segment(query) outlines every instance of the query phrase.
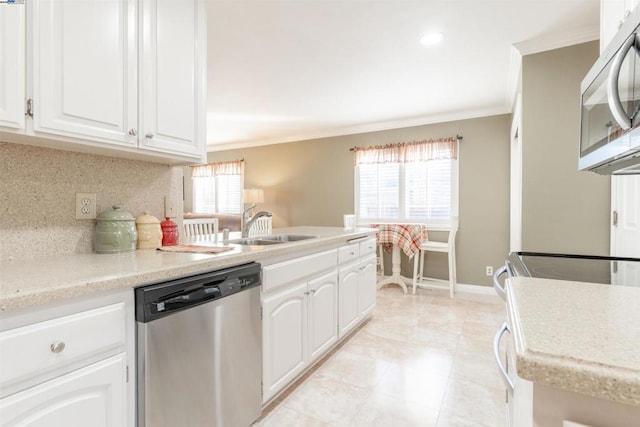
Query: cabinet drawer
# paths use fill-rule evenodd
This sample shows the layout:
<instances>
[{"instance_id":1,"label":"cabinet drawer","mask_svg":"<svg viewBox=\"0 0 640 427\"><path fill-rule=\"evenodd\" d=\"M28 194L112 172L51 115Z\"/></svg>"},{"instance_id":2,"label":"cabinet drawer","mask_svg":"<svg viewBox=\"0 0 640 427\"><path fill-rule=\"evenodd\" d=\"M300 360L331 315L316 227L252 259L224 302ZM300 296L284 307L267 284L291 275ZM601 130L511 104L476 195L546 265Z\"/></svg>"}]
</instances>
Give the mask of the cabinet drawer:
<instances>
[{"instance_id":1,"label":"cabinet drawer","mask_svg":"<svg viewBox=\"0 0 640 427\"><path fill-rule=\"evenodd\" d=\"M326 251L294 259L263 268L263 292L268 292L281 286L291 282L312 276L335 267L337 263L337 258L336 249Z\"/></svg>"},{"instance_id":2,"label":"cabinet drawer","mask_svg":"<svg viewBox=\"0 0 640 427\"><path fill-rule=\"evenodd\" d=\"M0 334L0 384L18 381L66 366L117 347L125 347L125 303L117 303L111 305L66 316L6 331Z\"/></svg>"},{"instance_id":3,"label":"cabinet drawer","mask_svg":"<svg viewBox=\"0 0 640 427\"><path fill-rule=\"evenodd\" d=\"M369 254L376 253L376 246L377 248L376 240L375 238L371 238L359 243L359 253L360 257L362 257Z\"/></svg>"},{"instance_id":4,"label":"cabinet drawer","mask_svg":"<svg viewBox=\"0 0 640 427\"><path fill-rule=\"evenodd\" d=\"M358 259L359 255L359 245L360 244L357 243L344 246L338 249L338 259L340 264L346 263L354 260Z\"/></svg>"}]
</instances>

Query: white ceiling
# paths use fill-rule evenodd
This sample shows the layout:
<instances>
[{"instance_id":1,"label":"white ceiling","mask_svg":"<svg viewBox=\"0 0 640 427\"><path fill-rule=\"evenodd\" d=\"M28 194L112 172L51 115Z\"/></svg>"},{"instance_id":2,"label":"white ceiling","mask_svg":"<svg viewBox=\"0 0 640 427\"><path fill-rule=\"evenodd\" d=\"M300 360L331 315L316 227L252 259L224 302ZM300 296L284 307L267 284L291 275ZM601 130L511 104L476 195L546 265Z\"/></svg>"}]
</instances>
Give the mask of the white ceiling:
<instances>
[{"instance_id":1,"label":"white ceiling","mask_svg":"<svg viewBox=\"0 0 640 427\"><path fill-rule=\"evenodd\" d=\"M207 137L209 151L300 140L417 125L510 112L520 67L520 56L595 39L599 36L599 0L208 0L208 104ZM418 43L421 36L428 31L440 31L446 36L440 45L428 48Z\"/></svg>"}]
</instances>

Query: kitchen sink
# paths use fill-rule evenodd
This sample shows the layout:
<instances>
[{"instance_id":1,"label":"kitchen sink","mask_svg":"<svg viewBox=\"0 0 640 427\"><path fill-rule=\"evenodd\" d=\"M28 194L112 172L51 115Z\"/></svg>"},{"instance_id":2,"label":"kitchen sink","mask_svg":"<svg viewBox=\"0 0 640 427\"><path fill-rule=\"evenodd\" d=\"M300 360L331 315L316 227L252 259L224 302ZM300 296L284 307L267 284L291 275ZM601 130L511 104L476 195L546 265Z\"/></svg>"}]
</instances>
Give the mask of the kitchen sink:
<instances>
[{"instance_id":1,"label":"kitchen sink","mask_svg":"<svg viewBox=\"0 0 640 427\"><path fill-rule=\"evenodd\" d=\"M249 239L244 239L232 241L229 242L231 243L243 245L271 245L275 244L284 243L283 241L261 240L263 239L255 238L247 238Z\"/></svg>"},{"instance_id":2,"label":"kitchen sink","mask_svg":"<svg viewBox=\"0 0 640 427\"><path fill-rule=\"evenodd\" d=\"M300 235L265 235L258 238L271 241L284 242L291 242L305 240L317 237L318 236Z\"/></svg>"},{"instance_id":3,"label":"kitchen sink","mask_svg":"<svg viewBox=\"0 0 640 427\"><path fill-rule=\"evenodd\" d=\"M238 244L243 245L269 245L300 241L310 239L317 237L318 236L300 235L286 235L269 235L261 236L253 238L247 238L236 240L230 241L230 243Z\"/></svg>"}]
</instances>

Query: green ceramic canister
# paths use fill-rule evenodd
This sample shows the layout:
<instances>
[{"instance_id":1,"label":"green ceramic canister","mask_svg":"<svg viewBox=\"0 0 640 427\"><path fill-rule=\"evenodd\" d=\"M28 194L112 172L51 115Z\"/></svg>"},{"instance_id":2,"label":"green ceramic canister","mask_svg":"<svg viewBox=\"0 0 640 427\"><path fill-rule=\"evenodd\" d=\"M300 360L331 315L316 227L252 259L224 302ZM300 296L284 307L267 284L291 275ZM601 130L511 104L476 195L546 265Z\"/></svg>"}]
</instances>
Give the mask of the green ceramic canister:
<instances>
[{"instance_id":1,"label":"green ceramic canister","mask_svg":"<svg viewBox=\"0 0 640 427\"><path fill-rule=\"evenodd\" d=\"M96 225L94 245L96 253L117 253L135 251L136 247L137 234L135 222L135 217L118 205L114 205L112 208L104 211L99 214L96 219Z\"/></svg>"}]
</instances>

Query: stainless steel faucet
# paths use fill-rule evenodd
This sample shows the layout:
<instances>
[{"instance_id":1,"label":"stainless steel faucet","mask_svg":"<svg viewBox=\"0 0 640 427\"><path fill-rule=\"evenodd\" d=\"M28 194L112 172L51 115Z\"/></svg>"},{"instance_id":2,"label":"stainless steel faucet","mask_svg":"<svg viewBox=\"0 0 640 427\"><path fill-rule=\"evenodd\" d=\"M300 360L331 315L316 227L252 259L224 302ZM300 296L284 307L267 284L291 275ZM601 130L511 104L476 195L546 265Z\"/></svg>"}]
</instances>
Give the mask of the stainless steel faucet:
<instances>
[{"instance_id":1,"label":"stainless steel faucet","mask_svg":"<svg viewBox=\"0 0 640 427\"><path fill-rule=\"evenodd\" d=\"M261 211L257 213L250 219L248 219L248 213L256 206L254 205L243 212L242 231L241 235L243 239L247 237L251 227L255 221L259 218L264 216L271 217L273 213L266 211Z\"/></svg>"}]
</instances>

